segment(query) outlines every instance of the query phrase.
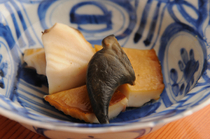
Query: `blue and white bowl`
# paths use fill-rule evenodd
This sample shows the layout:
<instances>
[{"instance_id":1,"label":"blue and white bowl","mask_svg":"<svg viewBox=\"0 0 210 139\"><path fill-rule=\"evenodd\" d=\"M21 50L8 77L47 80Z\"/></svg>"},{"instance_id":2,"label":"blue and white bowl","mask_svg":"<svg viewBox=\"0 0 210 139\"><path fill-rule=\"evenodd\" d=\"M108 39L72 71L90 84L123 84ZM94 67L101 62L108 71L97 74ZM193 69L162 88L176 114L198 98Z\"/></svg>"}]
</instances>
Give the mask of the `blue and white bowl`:
<instances>
[{"instance_id":1,"label":"blue and white bowl","mask_svg":"<svg viewBox=\"0 0 210 139\"><path fill-rule=\"evenodd\" d=\"M210 62L210 35L209 6L210 4L208 0L135 0L94 0L90 1L82 0L50 0L45 1L39 0L0 0L0 114L19 122L33 131L50 138L118 138L122 137L127 138L137 138L153 131L170 122L186 116L204 107L210 103ZM25 69L22 65L22 54L25 49L43 47L41 39L41 32L45 29L49 28L56 22L63 23L76 28L80 30L91 44L101 44L101 40L105 37L111 34L115 34L122 47L130 47L140 49L155 49L161 63L165 87L160 99L158 101L147 103L142 107L134 109L128 109L107 124L90 124L77 120L58 111L43 100L43 96L47 93L46 78L42 76L37 76L34 70Z\"/></svg>"}]
</instances>

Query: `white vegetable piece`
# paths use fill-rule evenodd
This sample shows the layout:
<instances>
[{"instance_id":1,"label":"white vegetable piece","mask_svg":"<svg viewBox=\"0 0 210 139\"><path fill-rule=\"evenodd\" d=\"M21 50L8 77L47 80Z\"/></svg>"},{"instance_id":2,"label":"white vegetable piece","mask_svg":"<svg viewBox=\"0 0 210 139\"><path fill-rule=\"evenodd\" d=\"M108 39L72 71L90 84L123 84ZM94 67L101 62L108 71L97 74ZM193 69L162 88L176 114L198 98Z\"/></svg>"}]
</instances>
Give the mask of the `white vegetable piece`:
<instances>
[{"instance_id":1,"label":"white vegetable piece","mask_svg":"<svg viewBox=\"0 0 210 139\"><path fill-rule=\"evenodd\" d=\"M49 87L49 94L55 93L61 91L77 87L85 84L86 80L86 72L88 63L94 53L94 50L91 45L84 37L81 32L77 30L66 25L60 23L56 23L52 28L48 29L43 32L42 39L45 51L46 59L46 73L48 81Z\"/></svg>"}]
</instances>

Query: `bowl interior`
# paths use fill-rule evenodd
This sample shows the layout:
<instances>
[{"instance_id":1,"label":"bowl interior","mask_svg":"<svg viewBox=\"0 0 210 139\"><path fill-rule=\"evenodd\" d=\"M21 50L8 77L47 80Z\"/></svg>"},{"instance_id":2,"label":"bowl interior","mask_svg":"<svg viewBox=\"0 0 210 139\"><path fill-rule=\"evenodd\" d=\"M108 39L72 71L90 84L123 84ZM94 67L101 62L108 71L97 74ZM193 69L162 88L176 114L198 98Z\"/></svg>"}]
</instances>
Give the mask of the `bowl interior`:
<instances>
[{"instance_id":1,"label":"bowl interior","mask_svg":"<svg viewBox=\"0 0 210 139\"><path fill-rule=\"evenodd\" d=\"M155 121L176 115L200 104L206 101L209 97L208 87L207 83L209 79L208 72L209 72L208 59L208 46L207 44L209 32L208 23L209 19L208 15L207 2L201 6L197 8L199 1L193 1L192 3L182 2L176 2L171 1L166 4L164 1L122 1L117 0L109 1L78 1L74 0L70 1L10 1L1 2L0 6L3 12L0 12L0 73L1 77L0 84L0 105L1 109L11 111L16 115L24 116L27 119L60 125L69 126L73 126L78 122L77 126L92 127L118 125L135 122L140 122ZM160 61L164 80L165 88L159 100L149 102L143 106L138 108L129 108L118 116L110 121L110 125L88 124L74 118L65 115L44 101L43 96L48 93L46 76L38 75L34 69L25 68L22 59L23 51L28 48L34 48L43 47L41 36L41 32L45 29L50 28L55 22L60 22L76 28L81 31L87 40L92 44L101 44L101 40L105 37L111 34L115 35L122 47L127 47L139 49L155 49Z\"/></svg>"}]
</instances>

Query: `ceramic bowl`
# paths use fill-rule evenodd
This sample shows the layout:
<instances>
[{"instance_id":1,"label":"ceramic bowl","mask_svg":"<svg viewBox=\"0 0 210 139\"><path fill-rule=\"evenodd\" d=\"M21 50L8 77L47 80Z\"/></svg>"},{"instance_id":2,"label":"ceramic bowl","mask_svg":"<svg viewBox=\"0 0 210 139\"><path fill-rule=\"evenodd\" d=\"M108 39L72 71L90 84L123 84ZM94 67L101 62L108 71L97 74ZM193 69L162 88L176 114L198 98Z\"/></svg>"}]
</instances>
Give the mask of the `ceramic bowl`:
<instances>
[{"instance_id":1,"label":"ceramic bowl","mask_svg":"<svg viewBox=\"0 0 210 139\"><path fill-rule=\"evenodd\" d=\"M123 137L128 139L140 137L153 131L170 122L186 116L204 107L210 103L210 66L209 61L210 47L210 37L209 4L207 0L193 0L189 1L179 0L111 0L95 0L91 1L81 0L61 0L63 1L49 0L45 1L39 0L0 0L0 105L0 114L19 122L28 128L35 132L50 138L119 138ZM43 76L38 76L34 70L25 69L22 65L22 54L25 49L43 47L41 36L41 32L45 29L50 28L56 22L64 23L80 30L88 41L92 44L101 44L101 40L105 37L111 34L115 35L122 47L129 47L139 49L150 49L154 48L161 63L165 88L159 100L148 103L141 107L133 109L129 109L121 113L108 124L89 124L65 115L54 108L44 101L43 97L47 92L46 78Z\"/></svg>"}]
</instances>

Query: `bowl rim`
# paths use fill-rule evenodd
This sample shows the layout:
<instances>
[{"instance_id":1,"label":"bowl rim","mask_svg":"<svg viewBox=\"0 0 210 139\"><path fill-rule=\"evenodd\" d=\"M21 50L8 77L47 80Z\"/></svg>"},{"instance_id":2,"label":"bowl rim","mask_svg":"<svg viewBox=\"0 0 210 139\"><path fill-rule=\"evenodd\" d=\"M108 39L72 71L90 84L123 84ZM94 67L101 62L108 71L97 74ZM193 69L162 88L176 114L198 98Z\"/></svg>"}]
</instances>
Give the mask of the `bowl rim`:
<instances>
[{"instance_id":1,"label":"bowl rim","mask_svg":"<svg viewBox=\"0 0 210 139\"><path fill-rule=\"evenodd\" d=\"M206 106L210 104L210 98L209 98L199 105L193 106L192 108L182 112L174 116L168 117L164 119L162 119L151 121L145 122L139 123L141 122L128 123L122 126L118 126L98 127L79 127L58 125L54 125L50 123L47 123L43 124L43 122L39 121L35 121L31 119L26 119L26 118L16 114L15 113L8 110L6 110L0 107L0 115L2 115L23 125L36 126L34 127L43 128L49 130L51 130L63 132L70 132L87 134L88 133L96 134L101 133L119 132L135 130L139 130L143 128L151 128L155 126L164 125L176 120L183 118L192 114L200 110Z\"/></svg>"}]
</instances>

